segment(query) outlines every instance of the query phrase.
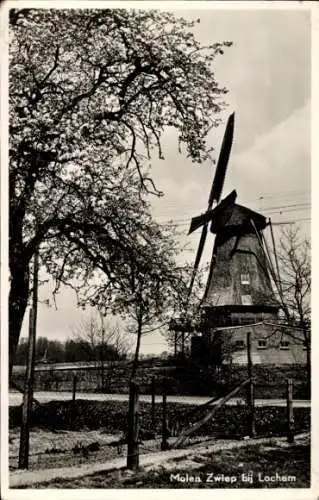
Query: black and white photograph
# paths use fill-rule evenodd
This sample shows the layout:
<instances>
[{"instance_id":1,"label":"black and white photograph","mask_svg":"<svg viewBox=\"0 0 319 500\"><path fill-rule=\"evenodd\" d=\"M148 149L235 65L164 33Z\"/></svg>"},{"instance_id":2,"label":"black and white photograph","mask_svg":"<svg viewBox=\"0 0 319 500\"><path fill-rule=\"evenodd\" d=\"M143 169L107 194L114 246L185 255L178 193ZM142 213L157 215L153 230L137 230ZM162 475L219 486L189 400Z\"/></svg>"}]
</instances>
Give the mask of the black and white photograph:
<instances>
[{"instance_id":1,"label":"black and white photograph","mask_svg":"<svg viewBox=\"0 0 319 500\"><path fill-rule=\"evenodd\" d=\"M315 498L316 481L311 403L317 388L311 384L316 361L312 340L312 166L314 91L313 55L315 8L310 2L93 2L7 1L1 9L2 116L7 127L1 138L1 451L2 498L15 499L34 490L49 489L54 498L65 489L65 498L89 498L99 490L102 498L154 489L190 499L191 489L211 490L218 496L224 489L252 498L263 490L288 498Z\"/></svg>"}]
</instances>

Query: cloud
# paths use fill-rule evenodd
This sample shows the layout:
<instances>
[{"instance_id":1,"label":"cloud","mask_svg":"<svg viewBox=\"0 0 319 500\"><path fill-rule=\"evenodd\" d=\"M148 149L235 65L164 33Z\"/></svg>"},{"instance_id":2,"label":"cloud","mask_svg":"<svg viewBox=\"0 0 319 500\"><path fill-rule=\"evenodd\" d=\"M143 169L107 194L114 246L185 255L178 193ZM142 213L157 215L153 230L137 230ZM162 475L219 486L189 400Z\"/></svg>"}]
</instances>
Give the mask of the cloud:
<instances>
[{"instance_id":1,"label":"cloud","mask_svg":"<svg viewBox=\"0 0 319 500\"><path fill-rule=\"evenodd\" d=\"M286 120L275 126L268 132L258 137L251 147L240 153L233 155L232 160L233 183L236 184L241 201L246 198L252 199L252 192L256 195L265 194L293 191L309 191L310 187L311 162L310 125L310 102L303 107L295 110Z\"/></svg>"}]
</instances>

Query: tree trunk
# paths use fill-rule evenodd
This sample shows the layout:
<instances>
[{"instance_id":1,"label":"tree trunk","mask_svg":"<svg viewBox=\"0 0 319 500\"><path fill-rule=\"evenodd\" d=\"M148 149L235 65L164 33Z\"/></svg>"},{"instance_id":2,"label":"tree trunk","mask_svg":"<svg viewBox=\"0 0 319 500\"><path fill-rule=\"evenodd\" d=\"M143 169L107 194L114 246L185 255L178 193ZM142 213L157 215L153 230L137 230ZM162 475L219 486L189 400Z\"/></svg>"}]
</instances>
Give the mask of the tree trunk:
<instances>
[{"instance_id":1,"label":"tree trunk","mask_svg":"<svg viewBox=\"0 0 319 500\"><path fill-rule=\"evenodd\" d=\"M142 319L139 319L138 322L137 335L137 339L135 352L134 357L132 370L131 375L131 380L133 380L135 378L139 360L139 353L141 340L142 330Z\"/></svg>"},{"instance_id":2,"label":"tree trunk","mask_svg":"<svg viewBox=\"0 0 319 500\"><path fill-rule=\"evenodd\" d=\"M103 317L100 312L101 326L101 336L99 349L100 355L101 376L101 384L102 390L104 390L105 384L105 369L104 360L106 343L105 340L105 333L104 326Z\"/></svg>"},{"instance_id":3,"label":"tree trunk","mask_svg":"<svg viewBox=\"0 0 319 500\"><path fill-rule=\"evenodd\" d=\"M105 379L104 374L105 376L104 363L104 354L103 350L104 346L104 341L103 343L100 347L100 360L101 378L101 388L104 389L105 383Z\"/></svg>"},{"instance_id":4,"label":"tree trunk","mask_svg":"<svg viewBox=\"0 0 319 500\"><path fill-rule=\"evenodd\" d=\"M28 301L29 289L29 282L30 278L29 273L29 267L26 263L24 266L15 267L11 266L11 278L9 300L9 381L11 378L15 355L20 335L23 320Z\"/></svg>"}]
</instances>

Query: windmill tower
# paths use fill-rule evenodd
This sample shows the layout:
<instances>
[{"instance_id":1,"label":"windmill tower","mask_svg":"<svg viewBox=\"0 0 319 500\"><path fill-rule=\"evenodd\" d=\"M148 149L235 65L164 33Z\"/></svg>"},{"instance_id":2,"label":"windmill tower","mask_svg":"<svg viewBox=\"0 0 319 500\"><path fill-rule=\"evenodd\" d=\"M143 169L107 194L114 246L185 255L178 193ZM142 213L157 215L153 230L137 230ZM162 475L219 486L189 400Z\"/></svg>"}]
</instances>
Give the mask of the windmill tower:
<instances>
[{"instance_id":1,"label":"windmill tower","mask_svg":"<svg viewBox=\"0 0 319 500\"><path fill-rule=\"evenodd\" d=\"M265 319L277 319L279 305L273 293L269 271L269 266L263 233L268 223L264 216L248 208L235 203L237 196L235 189L220 202L228 162L233 138L234 124L234 113L228 119L224 137L208 202L208 207L205 213L192 219L189 234L202 226L202 231L189 290L190 296L205 244L208 230L215 235L213 251L206 288L201 305L201 322L203 326L203 335L208 338L217 328L252 324Z\"/></svg>"}]
</instances>

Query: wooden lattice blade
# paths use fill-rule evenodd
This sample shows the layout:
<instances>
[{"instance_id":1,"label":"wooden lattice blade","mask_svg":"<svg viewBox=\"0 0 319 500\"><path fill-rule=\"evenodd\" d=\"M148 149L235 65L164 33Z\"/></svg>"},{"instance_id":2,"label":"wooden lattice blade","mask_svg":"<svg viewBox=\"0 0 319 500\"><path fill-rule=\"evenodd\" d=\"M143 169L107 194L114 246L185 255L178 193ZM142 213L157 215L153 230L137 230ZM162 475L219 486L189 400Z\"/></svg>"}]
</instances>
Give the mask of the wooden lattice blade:
<instances>
[{"instance_id":1,"label":"wooden lattice blade","mask_svg":"<svg viewBox=\"0 0 319 500\"><path fill-rule=\"evenodd\" d=\"M188 292L188 296L190 296L194 283L194 282L199 265L202 255L206 239L207 233L207 225L206 223L203 227L201 236L197 252L193 270L192 274L191 281Z\"/></svg>"},{"instance_id":2,"label":"wooden lattice blade","mask_svg":"<svg viewBox=\"0 0 319 500\"><path fill-rule=\"evenodd\" d=\"M233 140L234 126L234 119L235 113L233 113L229 116L223 140L220 153L218 160L215 174L209 199L209 207L211 207L214 201L219 202L221 195L224 183L227 167L231 150Z\"/></svg>"}]
</instances>

